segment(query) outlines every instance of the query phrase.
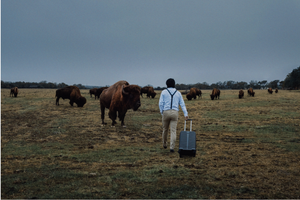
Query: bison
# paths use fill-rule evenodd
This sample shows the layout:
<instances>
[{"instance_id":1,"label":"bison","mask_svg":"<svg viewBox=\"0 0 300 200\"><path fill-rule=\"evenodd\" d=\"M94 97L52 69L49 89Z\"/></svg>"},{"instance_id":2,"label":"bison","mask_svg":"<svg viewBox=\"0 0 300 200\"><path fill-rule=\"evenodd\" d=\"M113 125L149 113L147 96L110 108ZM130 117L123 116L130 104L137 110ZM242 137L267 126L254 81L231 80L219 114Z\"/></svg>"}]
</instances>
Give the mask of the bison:
<instances>
[{"instance_id":1,"label":"bison","mask_svg":"<svg viewBox=\"0 0 300 200\"><path fill-rule=\"evenodd\" d=\"M202 96L202 91L201 90L196 88L196 95L202 98L202 97L201 94Z\"/></svg>"},{"instance_id":2,"label":"bison","mask_svg":"<svg viewBox=\"0 0 300 200\"><path fill-rule=\"evenodd\" d=\"M278 93L278 88L276 88L275 91L275 93Z\"/></svg>"},{"instance_id":3,"label":"bison","mask_svg":"<svg viewBox=\"0 0 300 200\"><path fill-rule=\"evenodd\" d=\"M137 85L131 85L126 81L119 81L114 84L108 88L104 90L100 96L100 104L101 114L102 124L105 125L104 120L105 112L105 108L109 108L109 117L112 121L112 125L113 127L116 123L117 113L118 111L118 115L120 122L121 120L121 126L125 127L124 121L125 115L128 109L132 109L135 111L141 106L140 97L141 88Z\"/></svg>"},{"instance_id":4,"label":"bison","mask_svg":"<svg viewBox=\"0 0 300 200\"><path fill-rule=\"evenodd\" d=\"M249 88L248 91L248 95L252 96L253 98L255 94L255 93L252 88Z\"/></svg>"},{"instance_id":5,"label":"bison","mask_svg":"<svg viewBox=\"0 0 300 200\"><path fill-rule=\"evenodd\" d=\"M99 99L101 94L103 90L109 88L107 87L103 87L99 88L94 88L89 90L89 93L92 98L92 94L96 95L95 96L95 100L97 97Z\"/></svg>"},{"instance_id":6,"label":"bison","mask_svg":"<svg viewBox=\"0 0 300 200\"><path fill-rule=\"evenodd\" d=\"M12 88L11 89L10 96L12 96L17 97L18 93L18 88L16 87Z\"/></svg>"},{"instance_id":7,"label":"bison","mask_svg":"<svg viewBox=\"0 0 300 200\"><path fill-rule=\"evenodd\" d=\"M197 88L191 88L188 94L186 94L186 98L189 100L192 100L193 98L196 99L197 97Z\"/></svg>"},{"instance_id":8,"label":"bison","mask_svg":"<svg viewBox=\"0 0 300 200\"><path fill-rule=\"evenodd\" d=\"M273 93L272 88L268 88L268 93L271 94Z\"/></svg>"},{"instance_id":9,"label":"bison","mask_svg":"<svg viewBox=\"0 0 300 200\"><path fill-rule=\"evenodd\" d=\"M101 94L103 91L103 90L109 88L107 87L103 87L96 89L95 96L95 100L97 96L98 100L99 99Z\"/></svg>"},{"instance_id":10,"label":"bison","mask_svg":"<svg viewBox=\"0 0 300 200\"><path fill-rule=\"evenodd\" d=\"M146 96L149 97L150 99L150 97L154 98L156 96L156 92L154 92L154 90L152 86L146 86L142 88L141 87L141 91L140 96L141 94L142 98L144 93L148 95Z\"/></svg>"},{"instance_id":11,"label":"bison","mask_svg":"<svg viewBox=\"0 0 300 200\"><path fill-rule=\"evenodd\" d=\"M82 96L81 95L79 88L75 86L69 86L56 90L56 105L59 105L59 100L60 98L65 99L70 99L70 104L72 107L74 102L76 103L78 107L83 107L86 102L86 98Z\"/></svg>"},{"instance_id":12,"label":"bison","mask_svg":"<svg viewBox=\"0 0 300 200\"><path fill-rule=\"evenodd\" d=\"M219 99L220 94L220 90L215 88L212 90L212 94L210 96L212 101L213 99L214 101L214 98L218 99L217 98Z\"/></svg>"},{"instance_id":13,"label":"bison","mask_svg":"<svg viewBox=\"0 0 300 200\"><path fill-rule=\"evenodd\" d=\"M95 99L96 99L96 94L97 88L94 88L89 90L89 91L90 96L91 98L93 93L95 95Z\"/></svg>"},{"instance_id":14,"label":"bison","mask_svg":"<svg viewBox=\"0 0 300 200\"><path fill-rule=\"evenodd\" d=\"M244 91L241 89L239 92L239 96L238 94L239 99L243 98L244 96Z\"/></svg>"}]
</instances>

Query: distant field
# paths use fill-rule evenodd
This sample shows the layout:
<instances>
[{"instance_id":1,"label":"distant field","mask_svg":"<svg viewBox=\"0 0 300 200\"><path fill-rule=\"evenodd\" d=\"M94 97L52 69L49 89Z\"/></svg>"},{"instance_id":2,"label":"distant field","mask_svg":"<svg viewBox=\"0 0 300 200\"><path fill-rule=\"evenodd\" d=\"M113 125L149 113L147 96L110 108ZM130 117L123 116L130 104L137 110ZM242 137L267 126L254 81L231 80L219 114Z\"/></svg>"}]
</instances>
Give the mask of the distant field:
<instances>
[{"instance_id":1,"label":"distant field","mask_svg":"<svg viewBox=\"0 0 300 200\"><path fill-rule=\"evenodd\" d=\"M90 97L87 90L81 90L82 95L87 98L87 104L82 108L69 106L69 100L60 100L60 106L55 106L55 89L21 89L17 98L9 97L10 89L1 89L1 198L7 199L50 198L62 199L83 198L145 199L182 198L188 199L197 198L259 198L287 198L300 199L300 91L287 91L279 90L279 93L268 94L266 90L255 90L255 97L248 97L246 90L244 99L238 99L238 90L221 90L220 100L210 100L211 90L203 90L203 98L189 101L184 97L189 114L193 121L193 130L197 135L197 153L195 158L179 158L178 152L171 154L168 149L163 149L161 140L162 126L158 105L160 90L155 99L141 98L142 106L135 112L129 109L125 118L126 128L121 127L119 121L115 127L111 127L107 109L105 120L109 125L101 126L99 100ZM182 111L180 111L177 133L176 147L178 151L179 133L183 130L184 120Z\"/></svg>"}]
</instances>

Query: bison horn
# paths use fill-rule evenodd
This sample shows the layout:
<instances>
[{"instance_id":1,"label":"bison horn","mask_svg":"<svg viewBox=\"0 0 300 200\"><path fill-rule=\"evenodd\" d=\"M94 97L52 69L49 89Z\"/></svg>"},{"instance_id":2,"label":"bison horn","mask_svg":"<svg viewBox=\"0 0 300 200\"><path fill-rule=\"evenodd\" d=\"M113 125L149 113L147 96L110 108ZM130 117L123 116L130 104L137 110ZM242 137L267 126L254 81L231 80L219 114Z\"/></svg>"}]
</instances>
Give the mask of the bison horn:
<instances>
[{"instance_id":1,"label":"bison horn","mask_svg":"<svg viewBox=\"0 0 300 200\"><path fill-rule=\"evenodd\" d=\"M122 87L122 94L124 95L128 95L129 93L124 90L124 84Z\"/></svg>"}]
</instances>

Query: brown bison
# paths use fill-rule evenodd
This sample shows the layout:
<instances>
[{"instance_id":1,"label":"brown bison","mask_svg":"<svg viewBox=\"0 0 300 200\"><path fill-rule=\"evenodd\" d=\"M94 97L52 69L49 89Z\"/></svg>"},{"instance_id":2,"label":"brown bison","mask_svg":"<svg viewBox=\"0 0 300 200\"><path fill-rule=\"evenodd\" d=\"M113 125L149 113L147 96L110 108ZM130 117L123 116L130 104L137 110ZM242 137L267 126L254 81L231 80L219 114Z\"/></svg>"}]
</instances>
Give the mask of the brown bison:
<instances>
[{"instance_id":1,"label":"brown bison","mask_svg":"<svg viewBox=\"0 0 300 200\"><path fill-rule=\"evenodd\" d=\"M252 88L249 88L248 91L248 95L252 96L253 98L255 94L255 93Z\"/></svg>"},{"instance_id":2,"label":"brown bison","mask_svg":"<svg viewBox=\"0 0 300 200\"><path fill-rule=\"evenodd\" d=\"M86 98L82 96L81 95L79 88L75 86L69 86L56 90L56 105L59 105L59 100L60 98L65 99L70 99L70 104L72 107L74 102L76 103L78 107L83 107L86 102Z\"/></svg>"},{"instance_id":3,"label":"brown bison","mask_svg":"<svg viewBox=\"0 0 300 200\"><path fill-rule=\"evenodd\" d=\"M275 91L275 93L278 93L278 88L276 88Z\"/></svg>"},{"instance_id":4,"label":"brown bison","mask_svg":"<svg viewBox=\"0 0 300 200\"><path fill-rule=\"evenodd\" d=\"M99 99L101 94L103 91L103 90L109 88L107 87L103 87L96 89L95 96L95 100L97 96L98 100Z\"/></svg>"},{"instance_id":5,"label":"brown bison","mask_svg":"<svg viewBox=\"0 0 300 200\"><path fill-rule=\"evenodd\" d=\"M108 88L104 90L100 96L100 102L101 114L102 124L107 124L104 121L105 112L105 108L109 108L109 117L112 121L112 125L113 127L116 123L117 113L118 111L118 115L120 122L121 120L121 126L125 127L124 121L125 115L128 109L132 109L135 111L141 106L140 97L141 88L139 86L135 85L131 85L126 81L119 81L114 84Z\"/></svg>"},{"instance_id":6,"label":"brown bison","mask_svg":"<svg viewBox=\"0 0 300 200\"><path fill-rule=\"evenodd\" d=\"M202 97L201 94L202 96L202 91L201 90L196 88L196 94L197 96L202 98Z\"/></svg>"},{"instance_id":7,"label":"brown bison","mask_svg":"<svg viewBox=\"0 0 300 200\"><path fill-rule=\"evenodd\" d=\"M103 87L99 88L94 88L89 90L89 93L92 98L92 94L96 95L95 96L95 100L97 97L99 99L101 94L103 90L109 88L107 87Z\"/></svg>"},{"instance_id":8,"label":"brown bison","mask_svg":"<svg viewBox=\"0 0 300 200\"><path fill-rule=\"evenodd\" d=\"M272 88L268 88L268 93L272 94L273 93Z\"/></svg>"},{"instance_id":9,"label":"brown bison","mask_svg":"<svg viewBox=\"0 0 300 200\"><path fill-rule=\"evenodd\" d=\"M17 97L18 93L18 88L16 87L12 88L11 89L10 96L12 96Z\"/></svg>"},{"instance_id":10,"label":"brown bison","mask_svg":"<svg viewBox=\"0 0 300 200\"><path fill-rule=\"evenodd\" d=\"M96 100L96 96L95 93L96 95L97 88L92 88L94 89L90 89L89 92L91 98L93 93L95 96L95 98Z\"/></svg>"},{"instance_id":11,"label":"brown bison","mask_svg":"<svg viewBox=\"0 0 300 200\"><path fill-rule=\"evenodd\" d=\"M210 96L212 101L213 99L214 101L214 98L218 99L217 98L219 99L220 94L220 90L215 88L212 90L212 94Z\"/></svg>"},{"instance_id":12,"label":"brown bison","mask_svg":"<svg viewBox=\"0 0 300 200\"><path fill-rule=\"evenodd\" d=\"M154 98L156 96L156 92L154 90L152 86L146 86L142 88L141 87L141 91L140 96L141 94L142 98L144 93L148 95L146 96L149 97L150 99L150 97Z\"/></svg>"},{"instance_id":13,"label":"brown bison","mask_svg":"<svg viewBox=\"0 0 300 200\"><path fill-rule=\"evenodd\" d=\"M186 98L189 100L192 100L193 98L196 99L197 97L197 88L191 88L189 92L189 93L186 94Z\"/></svg>"},{"instance_id":14,"label":"brown bison","mask_svg":"<svg viewBox=\"0 0 300 200\"><path fill-rule=\"evenodd\" d=\"M240 99L244 97L244 91L241 89L239 92L239 96L238 94L239 98Z\"/></svg>"}]
</instances>

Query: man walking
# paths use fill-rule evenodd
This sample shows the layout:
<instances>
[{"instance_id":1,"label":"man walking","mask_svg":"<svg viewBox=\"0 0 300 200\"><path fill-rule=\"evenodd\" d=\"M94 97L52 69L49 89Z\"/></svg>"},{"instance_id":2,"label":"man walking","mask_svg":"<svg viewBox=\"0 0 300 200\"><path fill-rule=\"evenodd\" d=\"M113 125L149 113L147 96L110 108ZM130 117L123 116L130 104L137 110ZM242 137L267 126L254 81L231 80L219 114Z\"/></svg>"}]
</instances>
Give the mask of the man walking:
<instances>
[{"instance_id":1,"label":"man walking","mask_svg":"<svg viewBox=\"0 0 300 200\"><path fill-rule=\"evenodd\" d=\"M176 139L176 133L178 118L179 104L184 114L186 121L188 118L188 113L182 96L180 92L175 89L175 80L171 78L166 81L167 89L163 90L160 96L159 103L160 112L162 115L162 119L163 131L162 135L163 147L167 149L167 139L169 127L170 125L170 152L174 152L175 145Z\"/></svg>"}]
</instances>

